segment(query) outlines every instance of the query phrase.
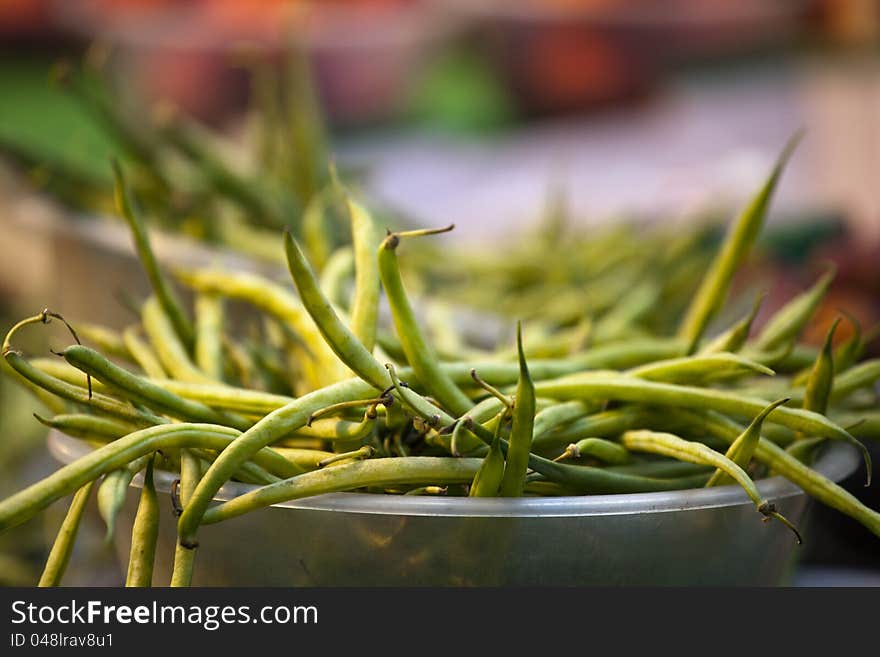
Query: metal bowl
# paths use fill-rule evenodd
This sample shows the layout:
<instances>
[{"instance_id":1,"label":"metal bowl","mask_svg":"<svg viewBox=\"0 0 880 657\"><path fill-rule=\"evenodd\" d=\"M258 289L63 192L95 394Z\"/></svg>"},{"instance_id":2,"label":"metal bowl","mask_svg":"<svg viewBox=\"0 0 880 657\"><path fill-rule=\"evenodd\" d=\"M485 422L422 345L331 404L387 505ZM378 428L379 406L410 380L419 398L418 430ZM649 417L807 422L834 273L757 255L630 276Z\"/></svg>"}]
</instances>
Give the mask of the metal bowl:
<instances>
[{"instance_id":1,"label":"metal bowl","mask_svg":"<svg viewBox=\"0 0 880 657\"><path fill-rule=\"evenodd\" d=\"M738 486L656 493L509 499L488 499L394 496L354 493L328 494L281 504L201 529L194 585L350 586L673 585L776 585L788 583L798 554L794 536L778 522L763 523L753 504ZM177 532L168 494L173 475L160 471L155 480L165 508L160 532L154 585L168 583ZM802 490L779 476L757 482L761 493L804 530L809 500ZM833 442L814 464L814 469L837 482L855 470L859 458L851 446ZM52 431L48 447L57 459L67 464L91 450L84 442ZM256 487L232 482L221 489L216 498L225 501ZM116 546L123 564L127 561L130 540L125 531L117 531ZM138 497L131 494L118 527L130 526Z\"/></svg>"}]
</instances>

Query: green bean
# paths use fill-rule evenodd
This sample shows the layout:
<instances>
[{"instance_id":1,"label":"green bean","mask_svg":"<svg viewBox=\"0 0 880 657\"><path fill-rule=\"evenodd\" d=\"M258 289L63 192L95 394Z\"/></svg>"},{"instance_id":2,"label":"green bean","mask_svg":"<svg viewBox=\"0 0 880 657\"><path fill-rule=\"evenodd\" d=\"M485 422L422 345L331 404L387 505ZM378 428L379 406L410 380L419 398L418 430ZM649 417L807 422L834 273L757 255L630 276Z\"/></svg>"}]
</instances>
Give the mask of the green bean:
<instances>
[{"instance_id":1,"label":"green bean","mask_svg":"<svg viewBox=\"0 0 880 657\"><path fill-rule=\"evenodd\" d=\"M533 442L540 441L543 436L561 426L565 426L576 420L585 416L589 413L589 407L581 402L575 401L554 404L536 414L533 429Z\"/></svg>"},{"instance_id":2,"label":"green bean","mask_svg":"<svg viewBox=\"0 0 880 657\"><path fill-rule=\"evenodd\" d=\"M493 497L498 496L505 469L505 459L500 447L498 430L503 423L499 422L495 436L472 481L469 492L469 497Z\"/></svg>"},{"instance_id":3,"label":"green bean","mask_svg":"<svg viewBox=\"0 0 880 657\"><path fill-rule=\"evenodd\" d=\"M437 230L414 231L407 233L390 233L383 241L378 251L378 261L380 277L390 305L395 328L408 362L413 369L416 377L442 406L456 416L465 414L471 407L470 401L440 367L435 354L425 339L419 327L402 282L396 250L402 236L427 235L452 230L452 226Z\"/></svg>"},{"instance_id":4,"label":"green bean","mask_svg":"<svg viewBox=\"0 0 880 657\"><path fill-rule=\"evenodd\" d=\"M818 356L807 381L804 394L803 408L823 414L827 412L828 403L834 379L834 372L832 344L834 334L839 322L837 317L827 333L823 347Z\"/></svg>"},{"instance_id":5,"label":"green bean","mask_svg":"<svg viewBox=\"0 0 880 657\"><path fill-rule=\"evenodd\" d=\"M487 392L494 398L500 402L503 406L509 410L513 409L513 404L510 398L509 398L492 385L484 381L478 374L476 369L471 369L471 377L477 384L480 387Z\"/></svg>"},{"instance_id":6,"label":"green bean","mask_svg":"<svg viewBox=\"0 0 880 657\"><path fill-rule=\"evenodd\" d=\"M361 342L341 321L321 291L314 274L299 246L290 233L286 232L284 238L285 249L289 269L308 313L334 353L359 376L379 389L383 389L387 384L387 376L380 365Z\"/></svg>"},{"instance_id":7,"label":"green bean","mask_svg":"<svg viewBox=\"0 0 880 657\"><path fill-rule=\"evenodd\" d=\"M285 501L326 493L350 490L372 486L381 487L423 483L429 481L435 484L466 484L472 481L482 462L481 459L445 457L396 457L392 458L378 458L341 465L333 468L306 473L247 493L229 501L213 507L205 513L203 524L210 524L222 521L256 509Z\"/></svg>"},{"instance_id":8,"label":"green bean","mask_svg":"<svg viewBox=\"0 0 880 657\"><path fill-rule=\"evenodd\" d=\"M96 496L99 513L104 521L107 529L105 542L109 544L113 537L115 529L116 518L125 501L130 483L136 474L146 467L148 462L153 457L146 455L132 461L124 466L107 474L100 485Z\"/></svg>"},{"instance_id":9,"label":"green bean","mask_svg":"<svg viewBox=\"0 0 880 657\"><path fill-rule=\"evenodd\" d=\"M264 415L293 401L293 397L215 383L198 383L182 382L170 379L149 379L149 382L166 390L170 393L221 410L236 411L248 414ZM82 378L82 371L70 365L64 361L34 358L29 362L43 372L75 386ZM106 386L99 381L94 381L94 389L99 390Z\"/></svg>"},{"instance_id":10,"label":"green bean","mask_svg":"<svg viewBox=\"0 0 880 657\"><path fill-rule=\"evenodd\" d=\"M320 271L319 284L320 288L332 305L338 308L349 308L348 289L349 280L354 278L355 268L354 254L351 247L345 246L335 250Z\"/></svg>"},{"instance_id":11,"label":"green bean","mask_svg":"<svg viewBox=\"0 0 880 657\"><path fill-rule=\"evenodd\" d=\"M118 420L112 418L86 414L58 414L48 419L34 412L33 416L42 424L48 427L54 428L72 437L106 442L114 440L137 430L139 427L131 423Z\"/></svg>"},{"instance_id":12,"label":"green bean","mask_svg":"<svg viewBox=\"0 0 880 657\"><path fill-rule=\"evenodd\" d=\"M137 409L130 405L110 397L96 393L89 395L86 390L53 377L32 366L19 352L11 349L3 353L7 362L17 373L27 380L45 390L57 396L94 409L138 426L147 426L164 422L164 420L152 414Z\"/></svg>"},{"instance_id":13,"label":"green bean","mask_svg":"<svg viewBox=\"0 0 880 657\"><path fill-rule=\"evenodd\" d=\"M219 295L207 294L197 294L195 302L196 325L195 330L195 361L198 368L206 374L209 378L220 381L223 377L222 330L224 318L223 300Z\"/></svg>"},{"instance_id":14,"label":"green bean","mask_svg":"<svg viewBox=\"0 0 880 657\"><path fill-rule=\"evenodd\" d=\"M66 414L69 410L68 405L64 399L58 397L24 377L15 371L7 361L8 359L4 358L0 360L0 373L8 376L15 380L19 385L35 397L39 403L40 403L53 413L58 414Z\"/></svg>"},{"instance_id":15,"label":"green bean","mask_svg":"<svg viewBox=\"0 0 880 657\"><path fill-rule=\"evenodd\" d=\"M126 347L134 360L148 378L165 378L166 374L165 370L153 351L138 335L138 327L134 326L123 329L122 338Z\"/></svg>"},{"instance_id":16,"label":"green bean","mask_svg":"<svg viewBox=\"0 0 880 657\"><path fill-rule=\"evenodd\" d=\"M351 223L355 260L355 294L351 314L351 330L364 346L368 352L372 352L375 343L380 289L380 280L376 254L383 237L376 223L366 208L346 195L346 201Z\"/></svg>"},{"instance_id":17,"label":"green bean","mask_svg":"<svg viewBox=\"0 0 880 657\"><path fill-rule=\"evenodd\" d=\"M755 318L766 295L761 293L756 298L749 313L730 328L717 336L701 348L699 354L707 354L723 352L736 353L746 344Z\"/></svg>"},{"instance_id":18,"label":"green bean","mask_svg":"<svg viewBox=\"0 0 880 657\"><path fill-rule=\"evenodd\" d=\"M39 587L54 587L59 586L67 568L85 509L94 484L94 480L87 483L77 490L72 500L67 513L54 542L38 584Z\"/></svg>"},{"instance_id":19,"label":"green bean","mask_svg":"<svg viewBox=\"0 0 880 657\"><path fill-rule=\"evenodd\" d=\"M155 559L155 552L159 528L159 514L158 501L153 482L153 471L155 458L151 457L146 466L144 482L132 529L131 547L125 587L150 587L152 583L153 568Z\"/></svg>"},{"instance_id":20,"label":"green bean","mask_svg":"<svg viewBox=\"0 0 880 657\"><path fill-rule=\"evenodd\" d=\"M555 378L593 369L615 369L633 367L656 360L674 358L682 355L685 344L679 340L659 339L647 339L636 341L628 341L617 344L607 344L566 359L535 360L529 362L529 368L534 381ZM516 383L518 378L518 367L516 363L501 362L486 360L467 363L442 363L439 368L455 382L460 385L468 382L470 369L476 369L484 380L496 386L511 385Z\"/></svg>"},{"instance_id":21,"label":"green bean","mask_svg":"<svg viewBox=\"0 0 880 657\"><path fill-rule=\"evenodd\" d=\"M224 412L217 411L199 402L190 401L176 395L161 387L114 364L90 348L79 345L72 345L61 352L67 362L121 392L130 399L149 406L155 406L165 412L185 420L228 425L243 430L252 425L247 420Z\"/></svg>"},{"instance_id":22,"label":"green bean","mask_svg":"<svg viewBox=\"0 0 880 657\"><path fill-rule=\"evenodd\" d=\"M115 184L115 198L118 211L126 221L133 238L136 251L149 280L159 306L171 325L176 336L180 339L187 350L194 344L194 334L192 325L173 289L162 273L151 247L148 234L141 219L134 210L130 198L130 194L125 181L121 167L115 159L113 165Z\"/></svg>"},{"instance_id":23,"label":"green bean","mask_svg":"<svg viewBox=\"0 0 880 657\"><path fill-rule=\"evenodd\" d=\"M221 384L206 384L183 382L167 379L151 380L152 383L165 389L172 394L222 410L233 411L249 414L264 415L294 401L293 397Z\"/></svg>"},{"instance_id":24,"label":"green bean","mask_svg":"<svg viewBox=\"0 0 880 657\"><path fill-rule=\"evenodd\" d=\"M774 371L766 366L733 353L716 352L709 354L657 361L628 370L626 374L645 379L672 383L687 382L695 382L755 373L774 375Z\"/></svg>"},{"instance_id":25,"label":"green bean","mask_svg":"<svg viewBox=\"0 0 880 657\"><path fill-rule=\"evenodd\" d=\"M725 455L729 459L741 468L745 469L751 461L760 440L763 423L767 416L777 407L788 402L788 398L775 401L767 406L753 419L749 425L731 444ZM721 469L717 469L705 486L709 487L731 483L730 477Z\"/></svg>"},{"instance_id":26,"label":"green bean","mask_svg":"<svg viewBox=\"0 0 880 657\"><path fill-rule=\"evenodd\" d=\"M233 429L210 424L176 423L139 430L93 451L32 485L0 502L0 532L26 521L56 500L73 492L90 481L119 468L145 454L165 448L188 446L198 446L221 450L233 443L240 433ZM246 460L251 460L275 474L290 476L302 470L273 450L265 448L253 452Z\"/></svg>"},{"instance_id":27,"label":"green bean","mask_svg":"<svg viewBox=\"0 0 880 657\"><path fill-rule=\"evenodd\" d=\"M562 400L605 399L639 403L702 409L710 409L742 417L758 414L769 402L761 399L740 395L727 391L647 381L624 376L605 376L600 378L562 381L543 381L535 384L537 394ZM780 407L773 410L768 420L811 435L825 435L830 438L852 441L851 435L826 417L811 411Z\"/></svg>"},{"instance_id":28,"label":"green bean","mask_svg":"<svg viewBox=\"0 0 880 657\"><path fill-rule=\"evenodd\" d=\"M193 455L189 449L182 449L180 457L181 462L179 490L179 500L184 508L188 503L197 484L201 477L201 465L199 459ZM176 545L170 587L186 587L191 586L196 550L183 547L178 541ZM176 513L180 509L175 509Z\"/></svg>"},{"instance_id":29,"label":"green bean","mask_svg":"<svg viewBox=\"0 0 880 657\"><path fill-rule=\"evenodd\" d=\"M555 461L567 458L580 458L584 456L591 456L605 463L617 465L621 465L628 462L630 458L628 451L619 444L602 438L590 437L581 440L576 443L571 443Z\"/></svg>"},{"instance_id":30,"label":"green bean","mask_svg":"<svg viewBox=\"0 0 880 657\"><path fill-rule=\"evenodd\" d=\"M774 518L780 521L794 533L798 544L802 543L801 536L795 527L783 516L776 511L774 505L763 499L753 481L741 467L729 459L701 443L683 440L671 434L644 430L626 432L620 437L625 448L634 451L645 451L666 456L693 463L711 465L722 470L739 484L755 504L759 512L766 518Z\"/></svg>"},{"instance_id":31,"label":"green bean","mask_svg":"<svg viewBox=\"0 0 880 657\"><path fill-rule=\"evenodd\" d=\"M764 184L742 212L730 228L717 254L690 304L679 328L678 335L689 344L687 353L692 353L701 337L708 323L723 305L732 279L739 266L747 256L761 229L773 194L783 169L802 136L802 132L798 132L790 138Z\"/></svg>"},{"instance_id":32,"label":"green bean","mask_svg":"<svg viewBox=\"0 0 880 657\"><path fill-rule=\"evenodd\" d=\"M828 271L816 282L812 288L794 298L776 312L767 322L755 341L755 348L766 351L771 351L795 340L815 312L829 288L835 276L835 272L833 268Z\"/></svg>"},{"instance_id":33,"label":"green bean","mask_svg":"<svg viewBox=\"0 0 880 657\"><path fill-rule=\"evenodd\" d=\"M523 350L521 325L517 323L517 345L519 356L520 377L517 386L514 408L512 412L513 418L503 477L498 494L503 497L521 497L527 468L533 433L536 403L534 385L531 379Z\"/></svg>"}]
</instances>

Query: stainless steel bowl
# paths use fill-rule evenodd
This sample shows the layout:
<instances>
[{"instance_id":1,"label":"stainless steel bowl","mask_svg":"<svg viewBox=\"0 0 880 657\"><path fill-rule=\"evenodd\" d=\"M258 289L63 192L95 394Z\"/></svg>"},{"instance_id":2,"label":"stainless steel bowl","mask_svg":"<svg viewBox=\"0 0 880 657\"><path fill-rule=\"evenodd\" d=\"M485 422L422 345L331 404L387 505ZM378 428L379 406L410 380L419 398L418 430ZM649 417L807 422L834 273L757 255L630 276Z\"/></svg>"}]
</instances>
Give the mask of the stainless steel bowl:
<instances>
[{"instance_id":1,"label":"stainless steel bowl","mask_svg":"<svg viewBox=\"0 0 880 657\"><path fill-rule=\"evenodd\" d=\"M776 585L788 582L798 554L793 535L778 522L764 523L743 491L734 485L714 488L638 494L508 499L486 499L394 496L353 493L328 494L282 504L201 529L194 585L350 586L669 585ZM809 499L799 488L778 476L757 482L760 492L805 531ZM177 533L167 493L174 476L161 471L155 479L166 509L161 526L154 585L167 585ZM814 464L814 469L837 482L857 468L858 456L851 446L834 442ZM51 452L63 463L70 462L91 450L84 442L53 432L48 439ZM217 500L227 500L255 487L231 482L218 493ZM117 549L123 564L128 560L129 538L123 530L117 532ZM118 527L131 526L137 495L131 495Z\"/></svg>"}]
</instances>

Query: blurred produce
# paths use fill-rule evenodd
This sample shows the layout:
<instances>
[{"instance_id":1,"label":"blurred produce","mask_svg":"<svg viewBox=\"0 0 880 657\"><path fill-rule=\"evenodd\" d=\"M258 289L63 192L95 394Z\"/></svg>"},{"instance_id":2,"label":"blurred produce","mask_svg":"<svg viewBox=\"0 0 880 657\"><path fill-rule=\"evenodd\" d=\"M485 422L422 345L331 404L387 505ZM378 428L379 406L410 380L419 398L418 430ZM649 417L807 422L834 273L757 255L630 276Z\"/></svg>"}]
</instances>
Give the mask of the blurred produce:
<instances>
[{"instance_id":1,"label":"blurred produce","mask_svg":"<svg viewBox=\"0 0 880 657\"><path fill-rule=\"evenodd\" d=\"M117 157L128 167L139 202L154 222L210 242L235 245L238 250L278 261L281 256L274 239L269 247L267 237L284 226L301 235L309 203L324 204L320 192L327 185L329 169L321 114L309 92L311 87L302 62L295 55L288 59L282 75L253 59L254 109L248 151L237 141L206 128L168 104L147 108L129 93L123 93L104 68L104 51L97 46L88 53L80 67L63 60L53 68L54 81L70 96L63 101L76 103L76 111L67 115L77 127L59 140L68 148L51 148L50 134L28 134L27 126L39 127L43 121L23 118L27 106L12 107L0 131L0 154L29 176L35 186L50 193L73 211L104 214L114 209L110 156ZM47 99L59 96L57 92L42 92Z\"/></svg>"},{"instance_id":2,"label":"blurred produce","mask_svg":"<svg viewBox=\"0 0 880 657\"><path fill-rule=\"evenodd\" d=\"M216 122L242 111L247 89L246 77L236 61L236 50L245 44L260 51L267 58L277 63L292 48L300 51L315 75L316 86L331 122L349 125L388 119L400 115L411 88L439 46L446 44L455 27L449 17L424 0L334 0L330 1L272 0L249 3L226 0L204 0L184 4L169 2L124 3L90 0L58 4L58 21L86 39L102 41L117 48L118 63L126 78L141 88L148 101L170 100L199 119Z\"/></svg>"},{"instance_id":3,"label":"blurred produce","mask_svg":"<svg viewBox=\"0 0 880 657\"><path fill-rule=\"evenodd\" d=\"M522 108L528 113L544 114L579 111L643 96L656 88L672 64L702 58L743 53L770 45L777 48L792 43L801 30L801 20L809 4L803 0L767 3L760 0L679 0L659 3L649 0L535 0L513 3L500 0L448 0L438 3L468 18L485 36L490 58Z\"/></svg>"}]
</instances>

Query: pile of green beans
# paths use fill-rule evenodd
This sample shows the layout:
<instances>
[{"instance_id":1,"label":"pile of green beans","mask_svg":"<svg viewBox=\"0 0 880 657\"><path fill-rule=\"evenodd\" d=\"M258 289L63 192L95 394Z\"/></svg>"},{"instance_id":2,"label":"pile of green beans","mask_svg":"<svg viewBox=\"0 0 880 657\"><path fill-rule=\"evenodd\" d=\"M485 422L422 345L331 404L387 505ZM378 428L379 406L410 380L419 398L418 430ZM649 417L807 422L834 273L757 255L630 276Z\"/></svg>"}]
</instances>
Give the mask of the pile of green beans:
<instances>
[{"instance_id":1,"label":"pile of green beans","mask_svg":"<svg viewBox=\"0 0 880 657\"><path fill-rule=\"evenodd\" d=\"M153 483L155 468L178 473L171 495L178 532L171 586L186 586L192 582L201 527L285 501L336 491L362 491L380 495L440 495L466 497L615 494L740 485L763 518L777 520L771 531L797 530L759 491L754 481L773 472L787 478L813 497L857 520L880 537L880 515L810 466L829 443L840 440L858 446L872 471L863 440L880 438L876 391L880 361L860 360L868 333L854 327L848 340L834 344L842 322L836 321L819 349L798 342L832 281L832 271L776 312L760 331L753 328L761 299L732 321L723 319L735 272L749 256L796 138L789 143L764 185L733 223L715 254L707 259L691 234L663 253L664 265L640 274L632 268L642 253L645 268L656 264L652 239L631 243L619 254L601 239L589 264L599 287L561 279L555 284L573 304L565 310L523 286L521 304L531 310L516 327L514 344L471 339L458 325L455 309L407 291L413 280L426 295L425 269L400 269L412 246L453 227L383 233L371 213L334 177L335 193L344 197L354 243L315 257L290 230L281 241L293 286L258 276L211 270L165 272L159 265L121 169L116 178L118 209L128 222L153 293L141 306L140 321L119 331L71 323L74 343L50 357L26 357L15 347L19 332L61 318L47 309L14 325L4 338L3 355L24 385L60 400L59 412L38 421L95 446L90 453L0 503L0 532L24 522L63 497L74 496L39 583L60 584L92 488L110 535L121 530L116 518L135 475L145 473L134 522L127 585L153 585L159 508ZM229 480L254 484L252 491L217 505L212 501ZM226 306L231 300L252 309L233 326ZM608 285L613 293L600 303L579 294ZM513 257L504 270L510 278L530 279ZM482 263L467 268L450 256L473 281L481 281ZM191 308L180 301L180 284L194 294ZM433 280L447 294L461 288ZM320 215L308 218L313 231L320 228ZM383 291L391 317L380 312ZM689 281L697 261L704 272ZM623 283L610 284L620 267Z\"/></svg>"}]
</instances>

